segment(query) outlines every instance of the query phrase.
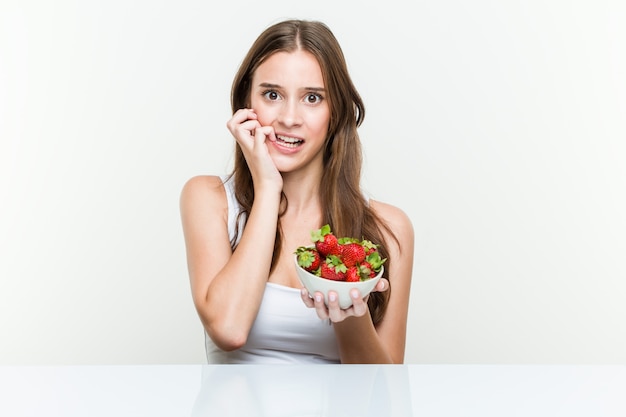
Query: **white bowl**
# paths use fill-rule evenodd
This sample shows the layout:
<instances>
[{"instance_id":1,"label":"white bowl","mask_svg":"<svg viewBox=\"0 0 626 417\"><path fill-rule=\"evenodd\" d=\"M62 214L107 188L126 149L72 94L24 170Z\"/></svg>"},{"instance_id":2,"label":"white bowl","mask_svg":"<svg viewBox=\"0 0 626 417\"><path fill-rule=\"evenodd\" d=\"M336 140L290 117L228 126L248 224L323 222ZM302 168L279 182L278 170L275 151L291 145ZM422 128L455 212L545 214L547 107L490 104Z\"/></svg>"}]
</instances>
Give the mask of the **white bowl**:
<instances>
[{"instance_id":1,"label":"white bowl","mask_svg":"<svg viewBox=\"0 0 626 417\"><path fill-rule=\"evenodd\" d=\"M305 270L297 264L297 254L294 258L295 262L296 271L300 280L311 296L316 292L323 293L325 303L328 304L328 292L332 290L338 294L338 299L340 308L345 309L350 307L353 303L350 293L351 289L355 288L359 290L362 297L364 297L372 291L382 276L384 271L384 265L381 269L378 274L374 277L364 281L354 282L336 281L317 276Z\"/></svg>"}]
</instances>

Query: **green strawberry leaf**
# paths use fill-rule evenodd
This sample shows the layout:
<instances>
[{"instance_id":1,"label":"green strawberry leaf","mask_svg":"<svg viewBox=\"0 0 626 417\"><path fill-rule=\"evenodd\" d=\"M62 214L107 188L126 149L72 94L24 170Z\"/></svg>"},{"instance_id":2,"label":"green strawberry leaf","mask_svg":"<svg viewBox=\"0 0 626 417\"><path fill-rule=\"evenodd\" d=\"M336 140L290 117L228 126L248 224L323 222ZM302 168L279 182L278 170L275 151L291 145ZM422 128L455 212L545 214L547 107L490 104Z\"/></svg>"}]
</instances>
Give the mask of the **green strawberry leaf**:
<instances>
[{"instance_id":1,"label":"green strawberry leaf","mask_svg":"<svg viewBox=\"0 0 626 417\"><path fill-rule=\"evenodd\" d=\"M321 242L324 240L324 236L331 233L330 225L326 224L319 229L311 231L311 240L314 242Z\"/></svg>"},{"instance_id":2,"label":"green strawberry leaf","mask_svg":"<svg viewBox=\"0 0 626 417\"><path fill-rule=\"evenodd\" d=\"M381 268L381 267L387 259L386 258L382 259L378 251L376 251L369 254L366 259L370 264L375 272L379 272Z\"/></svg>"}]
</instances>

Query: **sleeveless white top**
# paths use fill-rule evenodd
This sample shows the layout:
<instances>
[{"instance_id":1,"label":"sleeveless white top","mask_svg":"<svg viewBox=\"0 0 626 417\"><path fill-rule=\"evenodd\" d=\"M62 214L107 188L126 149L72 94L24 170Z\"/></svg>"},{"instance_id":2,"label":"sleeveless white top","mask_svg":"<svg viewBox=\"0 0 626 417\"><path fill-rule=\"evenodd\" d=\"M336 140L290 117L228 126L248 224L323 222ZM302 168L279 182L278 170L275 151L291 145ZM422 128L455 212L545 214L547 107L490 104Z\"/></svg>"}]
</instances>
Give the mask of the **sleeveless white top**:
<instances>
[{"instance_id":1,"label":"sleeveless white top","mask_svg":"<svg viewBox=\"0 0 626 417\"><path fill-rule=\"evenodd\" d=\"M299 289L268 282L265 289L264 294L257 316L248 336L246 344L239 349L228 352L219 349L205 332L206 350L208 363L213 364L240 363L238 364L255 363L271 364L278 363L340 363L338 347L333 328L329 321L320 319L314 309L306 307L301 299ZM237 217L240 207L234 195L233 182L232 178L224 183L228 204L228 228L231 241L238 242L239 237L235 236Z\"/></svg>"}]
</instances>

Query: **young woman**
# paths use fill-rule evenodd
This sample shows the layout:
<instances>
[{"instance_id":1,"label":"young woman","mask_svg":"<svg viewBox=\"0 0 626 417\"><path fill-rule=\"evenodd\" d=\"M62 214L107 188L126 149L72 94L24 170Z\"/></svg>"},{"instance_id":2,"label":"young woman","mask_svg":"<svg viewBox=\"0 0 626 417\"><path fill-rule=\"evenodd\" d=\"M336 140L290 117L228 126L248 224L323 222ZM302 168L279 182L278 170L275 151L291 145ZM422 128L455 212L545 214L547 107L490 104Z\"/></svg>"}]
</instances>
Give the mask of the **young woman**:
<instances>
[{"instance_id":1,"label":"young woman","mask_svg":"<svg viewBox=\"0 0 626 417\"><path fill-rule=\"evenodd\" d=\"M317 21L287 20L268 27L257 39L244 59L232 85L231 102L233 116L226 124L236 142L234 170L226 176L194 176L183 187L180 202L193 301L206 332L207 357L210 363L402 363L404 358L407 318L414 249L412 224L405 213L394 206L366 198L360 185L362 154L357 129L364 117L364 105L350 78L340 45L326 25ZM308 294L297 278L293 258L296 247L312 244L310 232L328 223L335 235L364 238L378 244L381 254L387 258L385 279L381 279L374 292L365 297L353 290L354 305L347 309L341 310L332 292L328 308L320 294Z\"/></svg>"}]
</instances>

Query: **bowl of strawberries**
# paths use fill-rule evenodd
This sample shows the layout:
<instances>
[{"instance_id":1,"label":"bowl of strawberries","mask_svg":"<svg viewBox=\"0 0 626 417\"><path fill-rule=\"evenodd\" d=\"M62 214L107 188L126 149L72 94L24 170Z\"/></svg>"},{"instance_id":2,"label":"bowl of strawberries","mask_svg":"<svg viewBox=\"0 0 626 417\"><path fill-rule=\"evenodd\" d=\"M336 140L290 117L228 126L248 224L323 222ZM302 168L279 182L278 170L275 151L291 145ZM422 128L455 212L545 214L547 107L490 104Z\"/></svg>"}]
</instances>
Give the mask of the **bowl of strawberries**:
<instances>
[{"instance_id":1,"label":"bowl of strawberries","mask_svg":"<svg viewBox=\"0 0 626 417\"><path fill-rule=\"evenodd\" d=\"M311 237L312 245L298 247L293 254L297 273L300 280L311 296L317 292L323 293L325 302L328 305L328 292L333 291L337 293L340 308L345 309L350 307L353 303L350 292L354 288L360 291L361 296L364 297L372 291L384 273L384 264L386 260L381 257L377 245L368 240L349 237L338 238L331 230L330 225L325 225L321 228L311 231Z\"/></svg>"}]
</instances>

